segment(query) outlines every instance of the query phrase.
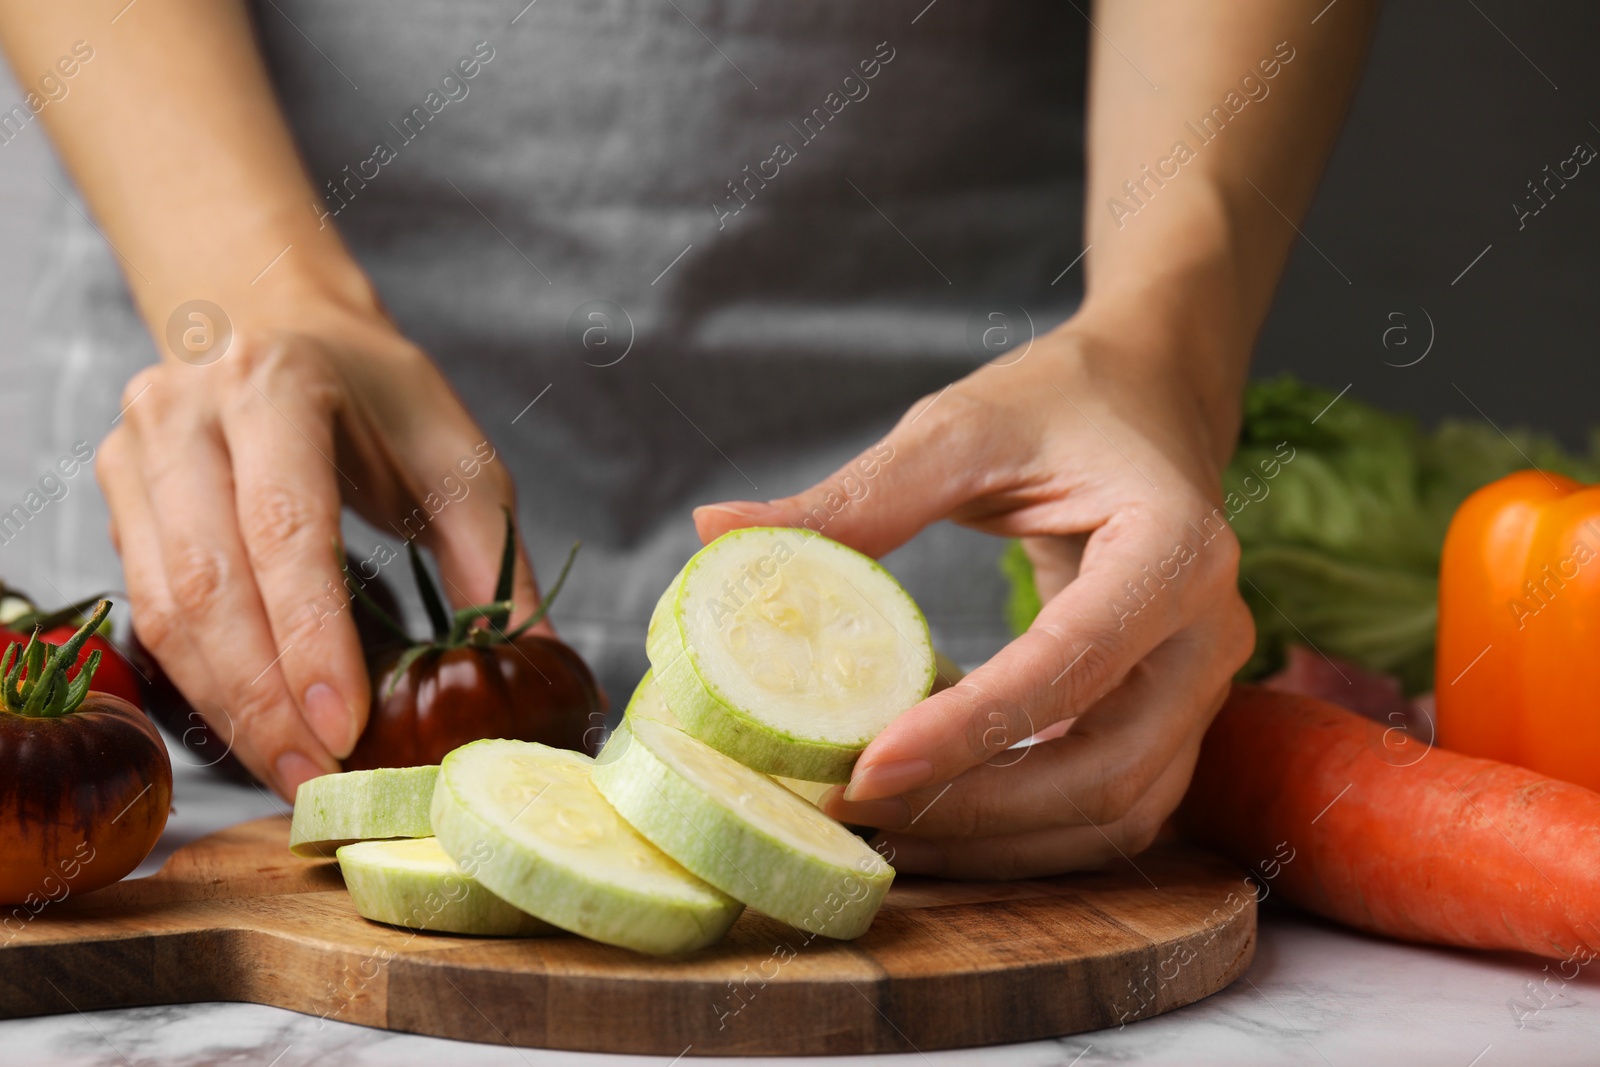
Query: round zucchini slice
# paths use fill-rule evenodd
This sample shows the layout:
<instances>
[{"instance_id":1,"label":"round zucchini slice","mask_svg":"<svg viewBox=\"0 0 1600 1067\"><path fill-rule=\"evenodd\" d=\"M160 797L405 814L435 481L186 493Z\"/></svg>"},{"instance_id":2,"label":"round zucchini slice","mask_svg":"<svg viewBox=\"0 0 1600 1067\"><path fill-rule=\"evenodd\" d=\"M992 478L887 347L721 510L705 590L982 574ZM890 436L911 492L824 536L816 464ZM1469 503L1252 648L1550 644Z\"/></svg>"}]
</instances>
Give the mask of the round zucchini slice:
<instances>
[{"instance_id":1,"label":"round zucchini slice","mask_svg":"<svg viewBox=\"0 0 1600 1067\"><path fill-rule=\"evenodd\" d=\"M594 762L583 754L522 741L482 740L460 747L444 757L432 807L432 825L443 849L460 864L474 859L473 875L484 887L516 907L561 928L598 941L661 956L685 953L717 942L741 912L742 904L686 871L623 821L590 781Z\"/></svg>"},{"instance_id":2,"label":"round zucchini slice","mask_svg":"<svg viewBox=\"0 0 1600 1067\"><path fill-rule=\"evenodd\" d=\"M805 529L762 527L736 530L713 541L691 559L657 603L647 636L647 652L659 692L684 731L757 771L810 781L845 782L860 752L892 720L927 696L935 679L935 659L925 618L907 592L875 560Z\"/></svg>"},{"instance_id":3,"label":"round zucchini slice","mask_svg":"<svg viewBox=\"0 0 1600 1067\"><path fill-rule=\"evenodd\" d=\"M790 790L673 727L647 718L626 719L607 743L607 752L594 771L594 783L622 816L655 845L701 879L766 914L816 934L847 940L865 933L893 881L894 872L887 862L853 833Z\"/></svg>"},{"instance_id":4,"label":"round zucchini slice","mask_svg":"<svg viewBox=\"0 0 1600 1067\"><path fill-rule=\"evenodd\" d=\"M475 865L474 857L467 856L467 869L457 865L433 837L359 842L338 848L337 860L357 913L370 920L421 931L498 936L532 936L553 932L555 928L493 895L466 872Z\"/></svg>"},{"instance_id":5,"label":"round zucchini slice","mask_svg":"<svg viewBox=\"0 0 1600 1067\"><path fill-rule=\"evenodd\" d=\"M429 811L438 769L437 765L406 768L385 768L324 775L303 782L297 790L290 832L290 849L296 856L332 858L338 847L359 841L432 836Z\"/></svg>"}]
</instances>

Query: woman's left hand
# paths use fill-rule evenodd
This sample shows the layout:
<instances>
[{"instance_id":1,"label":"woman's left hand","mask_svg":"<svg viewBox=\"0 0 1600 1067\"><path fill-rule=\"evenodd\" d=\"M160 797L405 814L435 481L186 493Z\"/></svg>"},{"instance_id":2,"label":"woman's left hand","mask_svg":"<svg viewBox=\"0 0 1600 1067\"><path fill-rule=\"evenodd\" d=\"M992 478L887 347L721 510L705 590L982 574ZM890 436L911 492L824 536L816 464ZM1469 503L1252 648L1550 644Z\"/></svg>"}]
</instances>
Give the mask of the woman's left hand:
<instances>
[{"instance_id":1,"label":"woman's left hand","mask_svg":"<svg viewBox=\"0 0 1600 1067\"><path fill-rule=\"evenodd\" d=\"M1178 373L1160 373L1170 354L1125 339L1136 332L1092 328L1079 319L1038 340L1025 358L991 364L916 404L883 441L818 485L798 495L766 503L734 502L701 507L694 515L702 540L754 524L806 526L877 558L942 518L997 535L1021 538L1034 564L1044 608L1029 630L955 685L908 710L879 735L859 758L849 786L829 792L823 808L841 821L882 828L879 844L900 870L959 877L1012 879L1088 867L1147 848L1188 785L1202 736L1253 646L1253 624L1236 587L1239 547L1220 507L1220 450L1199 398Z\"/></svg>"}]
</instances>

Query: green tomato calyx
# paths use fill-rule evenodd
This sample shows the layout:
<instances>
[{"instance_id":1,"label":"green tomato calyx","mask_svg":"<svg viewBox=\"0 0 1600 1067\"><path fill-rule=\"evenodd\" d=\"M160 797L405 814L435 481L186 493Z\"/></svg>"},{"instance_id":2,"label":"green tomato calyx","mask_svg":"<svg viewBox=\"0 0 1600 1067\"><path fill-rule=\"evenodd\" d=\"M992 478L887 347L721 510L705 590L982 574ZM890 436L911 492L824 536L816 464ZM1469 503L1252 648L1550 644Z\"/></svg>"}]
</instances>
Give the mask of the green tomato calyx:
<instances>
[{"instance_id":1,"label":"green tomato calyx","mask_svg":"<svg viewBox=\"0 0 1600 1067\"><path fill-rule=\"evenodd\" d=\"M19 657L17 644L9 644L0 660L0 700L7 712L35 718L57 718L75 711L87 697L92 679L101 661L101 651L93 650L71 680L66 676L85 644L106 618L112 606L109 600L101 599L90 616L68 641L57 647L41 640L36 627Z\"/></svg>"},{"instance_id":2,"label":"green tomato calyx","mask_svg":"<svg viewBox=\"0 0 1600 1067\"><path fill-rule=\"evenodd\" d=\"M564 584L582 542L574 543L550 593L542 597L539 607L513 629L508 629L514 605L512 595L517 543L510 509L502 509L505 516L505 539L493 601L449 611L413 540L407 542L407 551L416 583L433 631L432 639L418 642L364 591L344 565L346 584L382 626L408 645L390 671L389 693L414 662L423 656L463 647L487 648L512 642L545 618Z\"/></svg>"}]
</instances>

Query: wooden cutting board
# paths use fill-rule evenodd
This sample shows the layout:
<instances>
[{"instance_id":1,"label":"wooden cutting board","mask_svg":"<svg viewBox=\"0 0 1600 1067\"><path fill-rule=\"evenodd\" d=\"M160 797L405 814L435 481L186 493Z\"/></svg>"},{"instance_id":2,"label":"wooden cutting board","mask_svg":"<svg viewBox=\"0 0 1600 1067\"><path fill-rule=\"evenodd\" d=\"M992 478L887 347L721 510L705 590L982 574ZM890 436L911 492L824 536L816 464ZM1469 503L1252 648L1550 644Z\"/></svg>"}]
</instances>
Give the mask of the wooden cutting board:
<instances>
[{"instance_id":1,"label":"wooden cutting board","mask_svg":"<svg viewBox=\"0 0 1600 1067\"><path fill-rule=\"evenodd\" d=\"M296 859L288 853L286 817L246 823L183 847L157 875L48 905L29 919L25 908L0 925L0 1018L177 1002L247 1001L374 1027L485 1042L593 1051L663 1054L827 1054L922 1051L1042 1038L1113 1026L1183 1006L1221 989L1243 973L1253 957L1256 938L1255 898L1242 872L1209 854L1182 846L1163 846L1107 871L1013 883L960 883L904 878L896 883L870 932L856 942L806 941L806 934L748 910L721 944L682 960L662 961L577 938L489 939L415 933L362 920L354 911L334 863Z\"/></svg>"}]
</instances>

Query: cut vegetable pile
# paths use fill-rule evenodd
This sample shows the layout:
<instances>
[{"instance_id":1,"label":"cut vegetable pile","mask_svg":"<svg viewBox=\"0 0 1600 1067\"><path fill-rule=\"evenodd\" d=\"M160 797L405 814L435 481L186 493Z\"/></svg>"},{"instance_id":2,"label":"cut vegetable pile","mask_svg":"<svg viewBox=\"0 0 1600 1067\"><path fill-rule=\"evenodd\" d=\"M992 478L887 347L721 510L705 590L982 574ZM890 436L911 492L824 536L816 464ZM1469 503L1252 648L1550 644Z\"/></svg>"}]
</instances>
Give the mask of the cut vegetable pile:
<instances>
[{"instance_id":1,"label":"cut vegetable pile","mask_svg":"<svg viewBox=\"0 0 1600 1067\"><path fill-rule=\"evenodd\" d=\"M829 783L847 781L857 756L894 718L927 696L935 678L935 659L924 618L908 594L874 560L800 528L753 528L726 534L694 556L662 595L651 620L646 649L652 665L599 759L531 742L484 739L450 751L439 766L350 772L307 781L298 793L290 845L300 856L336 853L357 913L372 920L422 931L524 937L561 930L644 953L675 956L716 943L747 905L814 935L850 940L867 931L895 875L878 853L814 805Z\"/></svg>"}]
</instances>

